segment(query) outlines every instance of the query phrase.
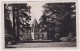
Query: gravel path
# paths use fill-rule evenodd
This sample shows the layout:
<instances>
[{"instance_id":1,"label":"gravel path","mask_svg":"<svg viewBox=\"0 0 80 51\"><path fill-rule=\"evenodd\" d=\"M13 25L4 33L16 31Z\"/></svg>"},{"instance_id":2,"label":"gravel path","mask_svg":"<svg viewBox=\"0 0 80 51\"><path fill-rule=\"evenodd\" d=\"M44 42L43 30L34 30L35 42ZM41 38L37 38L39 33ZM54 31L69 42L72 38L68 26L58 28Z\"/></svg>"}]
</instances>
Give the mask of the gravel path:
<instances>
[{"instance_id":1,"label":"gravel path","mask_svg":"<svg viewBox=\"0 0 80 51\"><path fill-rule=\"evenodd\" d=\"M76 47L76 43L70 42L50 42L46 43L19 43L16 45L7 45L7 47L11 47L18 48L32 48L45 47Z\"/></svg>"}]
</instances>

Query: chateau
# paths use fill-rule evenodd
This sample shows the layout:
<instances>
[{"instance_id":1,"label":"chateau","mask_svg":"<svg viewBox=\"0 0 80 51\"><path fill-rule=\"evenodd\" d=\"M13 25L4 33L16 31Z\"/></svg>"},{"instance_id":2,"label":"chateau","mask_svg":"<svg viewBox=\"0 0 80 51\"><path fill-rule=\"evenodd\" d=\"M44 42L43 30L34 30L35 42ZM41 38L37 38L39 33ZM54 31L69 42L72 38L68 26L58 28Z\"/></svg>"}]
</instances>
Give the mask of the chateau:
<instances>
[{"instance_id":1,"label":"chateau","mask_svg":"<svg viewBox=\"0 0 80 51\"><path fill-rule=\"evenodd\" d=\"M47 31L45 32L41 30L43 29L40 29L36 19L35 19L31 25L30 28L30 30L26 30L25 32L21 34L20 38L22 41L26 41L29 40L27 41L34 40L32 41L37 40L47 40Z\"/></svg>"}]
</instances>

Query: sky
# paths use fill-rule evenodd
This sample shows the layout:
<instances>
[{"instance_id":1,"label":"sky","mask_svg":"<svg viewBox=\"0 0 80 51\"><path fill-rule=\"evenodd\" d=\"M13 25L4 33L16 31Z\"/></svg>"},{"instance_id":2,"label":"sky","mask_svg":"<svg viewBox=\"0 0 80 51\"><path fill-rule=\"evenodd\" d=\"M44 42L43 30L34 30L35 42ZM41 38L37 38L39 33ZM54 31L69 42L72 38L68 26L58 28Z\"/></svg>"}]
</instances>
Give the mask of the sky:
<instances>
[{"instance_id":1,"label":"sky","mask_svg":"<svg viewBox=\"0 0 80 51\"><path fill-rule=\"evenodd\" d=\"M30 3L26 3L30 6L31 6L30 12L31 10L30 16L31 14L31 19L30 23L32 23L35 18L39 24L39 19L40 19L43 13L42 13L44 9L43 8L42 6L46 3L40 2L28 2Z\"/></svg>"}]
</instances>

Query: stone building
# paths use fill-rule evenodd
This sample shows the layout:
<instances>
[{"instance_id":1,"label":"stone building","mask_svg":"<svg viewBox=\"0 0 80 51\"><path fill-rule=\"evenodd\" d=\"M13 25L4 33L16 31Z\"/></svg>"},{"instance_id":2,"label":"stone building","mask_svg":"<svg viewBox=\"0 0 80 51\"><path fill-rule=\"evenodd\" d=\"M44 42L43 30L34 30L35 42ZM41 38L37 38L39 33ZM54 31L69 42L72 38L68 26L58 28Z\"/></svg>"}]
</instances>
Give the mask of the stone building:
<instances>
[{"instance_id":1,"label":"stone building","mask_svg":"<svg viewBox=\"0 0 80 51\"><path fill-rule=\"evenodd\" d=\"M36 19L35 19L32 24L31 29L31 34L32 40L47 40L47 32L42 32L42 30L40 29Z\"/></svg>"},{"instance_id":2,"label":"stone building","mask_svg":"<svg viewBox=\"0 0 80 51\"><path fill-rule=\"evenodd\" d=\"M41 40L47 40L47 32L43 32L42 29L40 29L36 19L35 19L31 25L30 30L25 30L24 34L23 32L22 35L21 34L20 38L22 41L28 41L26 40L30 41Z\"/></svg>"}]
</instances>

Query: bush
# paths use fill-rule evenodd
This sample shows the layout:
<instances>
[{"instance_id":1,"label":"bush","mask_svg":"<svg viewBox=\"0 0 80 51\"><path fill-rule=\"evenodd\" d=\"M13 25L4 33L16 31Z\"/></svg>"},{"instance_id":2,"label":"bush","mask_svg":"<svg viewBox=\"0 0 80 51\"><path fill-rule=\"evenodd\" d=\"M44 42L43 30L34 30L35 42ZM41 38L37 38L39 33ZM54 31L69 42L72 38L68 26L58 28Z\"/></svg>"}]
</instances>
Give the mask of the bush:
<instances>
[{"instance_id":1,"label":"bush","mask_svg":"<svg viewBox=\"0 0 80 51\"><path fill-rule=\"evenodd\" d=\"M70 42L76 42L76 37L72 37L71 39L70 37Z\"/></svg>"},{"instance_id":2,"label":"bush","mask_svg":"<svg viewBox=\"0 0 80 51\"><path fill-rule=\"evenodd\" d=\"M64 42L68 42L69 40L69 38L67 37L63 37L59 39Z\"/></svg>"},{"instance_id":3,"label":"bush","mask_svg":"<svg viewBox=\"0 0 80 51\"><path fill-rule=\"evenodd\" d=\"M15 44L15 42L16 42L14 37L11 35L6 34L5 37L5 45L10 44Z\"/></svg>"}]
</instances>

